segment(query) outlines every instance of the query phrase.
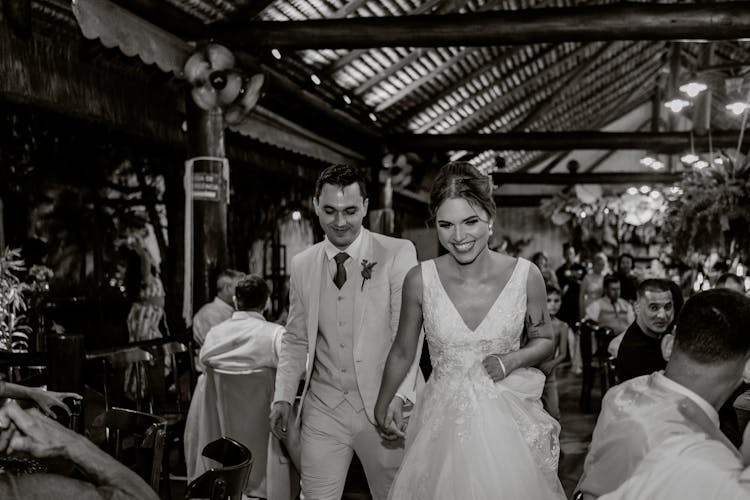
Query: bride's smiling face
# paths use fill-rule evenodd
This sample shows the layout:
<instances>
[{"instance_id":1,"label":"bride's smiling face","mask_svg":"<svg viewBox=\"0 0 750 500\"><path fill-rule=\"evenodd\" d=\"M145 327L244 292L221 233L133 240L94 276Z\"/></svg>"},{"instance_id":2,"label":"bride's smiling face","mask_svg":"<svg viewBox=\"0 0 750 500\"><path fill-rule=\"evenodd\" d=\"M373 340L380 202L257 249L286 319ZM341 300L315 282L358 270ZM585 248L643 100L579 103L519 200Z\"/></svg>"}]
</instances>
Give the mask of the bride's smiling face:
<instances>
[{"instance_id":1,"label":"bride's smiling face","mask_svg":"<svg viewBox=\"0 0 750 500\"><path fill-rule=\"evenodd\" d=\"M461 264L468 264L474 261L483 250L487 249L488 241L491 235L492 222L486 211L462 198L449 198L440 205L435 216L438 238L442 246Z\"/></svg>"}]
</instances>

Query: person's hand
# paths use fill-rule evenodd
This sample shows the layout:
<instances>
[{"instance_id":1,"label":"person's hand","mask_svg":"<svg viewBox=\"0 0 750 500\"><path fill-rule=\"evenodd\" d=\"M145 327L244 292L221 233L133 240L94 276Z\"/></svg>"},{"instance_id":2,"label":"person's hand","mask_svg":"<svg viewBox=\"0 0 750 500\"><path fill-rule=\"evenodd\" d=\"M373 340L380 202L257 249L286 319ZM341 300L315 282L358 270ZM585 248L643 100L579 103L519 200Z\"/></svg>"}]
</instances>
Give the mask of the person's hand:
<instances>
[{"instance_id":1,"label":"person's hand","mask_svg":"<svg viewBox=\"0 0 750 500\"><path fill-rule=\"evenodd\" d=\"M284 401L278 401L273 404L270 416L270 425L272 433L280 440L285 440L287 437L288 426L291 413L291 403Z\"/></svg>"},{"instance_id":2,"label":"person's hand","mask_svg":"<svg viewBox=\"0 0 750 500\"><path fill-rule=\"evenodd\" d=\"M394 441L400 439L405 438L405 422L403 416L403 400L399 397L394 397L386 409L378 411L375 416L378 431L381 437L387 441Z\"/></svg>"},{"instance_id":3,"label":"person's hand","mask_svg":"<svg viewBox=\"0 0 750 500\"><path fill-rule=\"evenodd\" d=\"M499 355L489 355L483 359L482 364L485 370L490 377L494 382L498 382L502 380L507 377L506 369L499 358Z\"/></svg>"},{"instance_id":4,"label":"person's hand","mask_svg":"<svg viewBox=\"0 0 750 500\"><path fill-rule=\"evenodd\" d=\"M29 398L34 401L38 408L45 414L53 418L57 418L52 408L59 408L69 416L71 415L71 409L65 404L64 399L69 398L81 400L82 396L76 393L68 392L63 392L47 391L37 388L30 388L29 394Z\"/></svg>"},{"instance_id":5,"label":"person's hand","mask_svg":"<svg viewBox=\"0 0 750 500\"><path fill-rule=\"evenodd\" d=\"M35 408L23 410L16 404L7 404L0 409L0 429L14 429L9 440L5 441L6 431L0 431L0 446L5 445L4 451L8 454L16 452L26 453L36 458L61 457L66 457L74 446L81 441L82 437L71 430L66 428L44 415Z\"/></svg>"}]
</instances>

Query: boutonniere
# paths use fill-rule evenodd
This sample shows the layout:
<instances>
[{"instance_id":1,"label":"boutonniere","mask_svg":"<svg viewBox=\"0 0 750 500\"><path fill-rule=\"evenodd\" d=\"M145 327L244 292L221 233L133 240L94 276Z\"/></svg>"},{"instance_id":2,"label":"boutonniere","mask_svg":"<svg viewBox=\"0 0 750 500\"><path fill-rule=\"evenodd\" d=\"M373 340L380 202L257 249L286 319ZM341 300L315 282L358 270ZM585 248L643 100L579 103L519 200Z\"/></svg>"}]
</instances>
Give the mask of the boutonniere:
<instances>
[{"instance_id":1,"label":"boutonniere","mask_svg":"<svg viewBox=\"0 0 750 500\"><path fill-rule=\"evenodd\" d=\"M377 263L378 262L370 262L366 259L363 259L361 263L362 267L361 274L363 278L361 287L361 291L363 291L366 280L370 279L372 276L372 270Z\"/></svg>"}]
</instances>

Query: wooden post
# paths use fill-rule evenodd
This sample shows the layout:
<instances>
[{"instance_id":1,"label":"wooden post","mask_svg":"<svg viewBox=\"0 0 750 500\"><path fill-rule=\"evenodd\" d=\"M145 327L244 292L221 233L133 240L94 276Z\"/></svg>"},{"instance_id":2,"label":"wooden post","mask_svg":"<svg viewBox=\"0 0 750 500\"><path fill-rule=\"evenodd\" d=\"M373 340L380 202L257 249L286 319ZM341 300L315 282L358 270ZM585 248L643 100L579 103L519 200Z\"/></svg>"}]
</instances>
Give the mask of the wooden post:
<instances>
[{"instance_id":1,"label":"wooden post","mask_svg":"<svg viewBox=\"0 0 750 500\"><path fill-rule=\"evenodd\" d=\"M85 351L84 334L65 334L54 334L46 336L47 375L48 390L63 392L73 392L84 395L84 375ZM81 424L83 423L82 412L85 411L85 405L82 409L77 403L72 403L69 426L78 432L82 432ZM82 400L81 404L86 403Z\"/></svg>"},{"instance_id":2,"label":"wooden post","mask_svg":"<svg viewBox=\"0 0 750 500\"><path fill-rule=\"evenodd\" d=\"M224 178L224 167L221 161L225 156L223 115L220 111L205 112L197 107L189 96L187 102L188 144L188 158L210 157L214 160L198 161L193 162L193 180L202 178L200 188L194 184L193 195L193 274L192 293L194 310L211 300L213 292L212 287L219 272L227 266L228 257L227 244L227 197L228 187ZM210 196L200 196L201 191ZM216 194L212 199L210 193Z\"/></svg>"}]
</instances>

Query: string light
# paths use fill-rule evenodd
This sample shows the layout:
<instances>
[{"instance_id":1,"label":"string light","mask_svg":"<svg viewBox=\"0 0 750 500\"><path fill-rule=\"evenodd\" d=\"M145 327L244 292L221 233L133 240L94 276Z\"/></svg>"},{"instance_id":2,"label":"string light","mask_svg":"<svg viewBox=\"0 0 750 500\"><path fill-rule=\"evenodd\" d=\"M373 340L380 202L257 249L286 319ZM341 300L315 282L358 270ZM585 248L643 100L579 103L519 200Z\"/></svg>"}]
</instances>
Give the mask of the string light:
<instances>
[{"instance_id":1,"label":"string light","mask_svg":"<svg viewBox=\"0 0 750 500\"><path fill-rule=\"evenodd\" d=\"M315 74L311 74L310 78L315 85L320 85L321 83L321 81L319 77Z\"/></svg>"},{"instance_id":2,"label":"string light","mask_svg":"<svg viewBox=\"0 0 750 500\"><path fill-rule=\"evenodd\" d=\"M701 82L693 81L679 87L679 90L687 94L690 98L694 98L699 94L707 89L707 85Z\"/></svg>"},{"instance_id":3,"label":"string light","mask_svg":"<svg viewBox=\"0 0 750 500\"><path fill-rule=\"evenodd\" d=\"M344 94L343 97L343 101L348 105L350 105L352 102L351 98L348 95Z\"/></svg>"},{"instance_id":4,"label":"string light","mask_svg":"<svg viewBox=\"0 0 750 500\"><path fill-rule=\"evenodd\" d=\"M696 162L700 159L698 156L693 153L688 153L681 157L681 161L686 164L691 165Z\"/></svg>"},{"instance_id":5,"label":"string light","mask_svg":"<svg viewBox=\"0 0 750 500\"><path fill-rule=\"evenodd\" d=\"M677 113L691 104L687 101L680 98L674 98L664 103L664 106L671 110L672 112Z\"/></svg>"},{"instance_id":6,"label":"string light","mask_svg":"<svg viewBox=\"0 0 750 500\"><path fill-rule=\"evenodd\" d=\"M632 195L637 195L639 191L638 192L638 188L631 186L626 190L627 194Z\"/></svg>"},{"instance_id":7,"label":"string light","mask_svg":"<svg viewBox=\"0 0 750 500\"><path fill-rule=\"evenodd\" d=\"M272 49L271 52L271 54L275 59L280 60L282 56L281 55L280 51L277 49Z\"/></svg>"},{"instance_id":8,"label":"string light","mask_svg":"<svg viewBox=\"0 0 750 500\"><path fill-rule=\"evenodd\" d=\"M709 166L708 162L704 160L698 160L692 164L693 167L699 170L701 170Z\"/></svg>"}]
</instances>

